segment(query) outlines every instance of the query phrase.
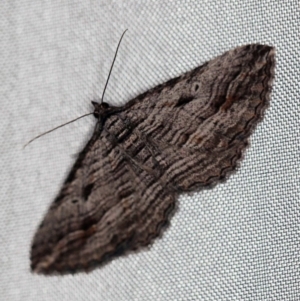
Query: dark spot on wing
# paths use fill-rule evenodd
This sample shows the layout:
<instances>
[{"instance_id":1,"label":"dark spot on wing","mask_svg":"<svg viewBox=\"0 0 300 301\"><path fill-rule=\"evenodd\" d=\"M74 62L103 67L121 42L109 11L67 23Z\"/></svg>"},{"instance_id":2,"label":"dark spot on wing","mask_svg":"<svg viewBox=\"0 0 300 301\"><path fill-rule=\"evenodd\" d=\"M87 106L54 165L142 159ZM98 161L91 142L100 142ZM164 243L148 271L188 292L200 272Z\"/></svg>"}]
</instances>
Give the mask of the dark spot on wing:
<instances>
[{"instance_id":1,"label":"dark spot on wing","mask_svg":"<svg viewBox=\"0 0 300 301\"><path fill-rule=\"evenodd\" d=\"M87 200L90 194L93 189L94 185L92 182L91 184L88 184L85 188L84 186L83 195L84 199Z\"/></svg>"},{"instance_id":2,"label":"dark spot on wing","mask_svg":"<svg viewBox=\"0 0 300 301\"><path fill-rule=\"evenodd\" d=\"M175 106L175 107L179 107L184 105L192 101L194 98L195 97L191 96L186 97L182 96L183 97L179 98Z\"/></svg>"},{"instance_id":3,"label":"dark spot on wing","mask_svg":"<svg viewBox=\"0 0 300 301\"><path fill-rule=\"evenodd\" d=\"M92 226L94 226L97 222L94 218L90 217L82 221L80 229L84 231L88 231L88 229L91 233L92 231Z\"/></svg>"}]
</instances>

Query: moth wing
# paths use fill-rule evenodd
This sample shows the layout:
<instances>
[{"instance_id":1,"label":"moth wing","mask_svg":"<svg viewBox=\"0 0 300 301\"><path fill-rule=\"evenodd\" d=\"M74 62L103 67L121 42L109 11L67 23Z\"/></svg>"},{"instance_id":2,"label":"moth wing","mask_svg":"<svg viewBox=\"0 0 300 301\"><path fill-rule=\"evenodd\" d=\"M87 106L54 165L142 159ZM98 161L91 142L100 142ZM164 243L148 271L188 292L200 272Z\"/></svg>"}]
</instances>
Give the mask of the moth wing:
<instances>
[{"instance_id":1,"label":"moth wing","mask_svg":"<svg viewBox=\"0 0 300 301\"><path fill-rule=\"evenodd\" d=\"M34 271L44 273L75 271L79 269L88 269L127 250L133 250L148 244L160 234L162 228L167 222L178 192L195 190L201 187L216 183L234 169L248 143L248 139L256 124L260 121L269 102L269 97L274 76L274 49L268 46L258 45L249 45L234 49L183 75L153 89L132 100L119 111L107 117L101 132L95 131L93 137L79 156L59 195L51 206L33 240L31 255L31 266Z\"/></svg>"},{"instance_id":2,"label":"moth wing","mask_svg":"<svg viewBox=\"0 0 300 301\"><path fill-rule=\"evenodd\" d=\"M128 104L128 109L123 118L128 120L137 127L135 129L148 144L148 148L152 150L152 156L156 162L152 168L161 170L161 181L166 186L173 187L174 191L193 191L201 187L211 185L226 177L230 172L235 169L248 143L248 139L257 124L262 118L265 110L268 106L272 83L274 78L275 55L275 49L269 46L254 44L236 48L177 78L171 80L141 95Z\"/></svg>"},{"instance_id":3,"label":"moth wing","mask_svg":"<svg viewBox=\"0 0 300 301\"><path fill-rule=\"evenodd\" d=\"M124 251L137 249L139 246L146 245L160 232L160 228L165 225L168 213L172 210L175 200L174 194L166 190L149 174L131 162L120 147L116 146L112 135L103 129L99 136L96 132L79 157L65 182L61 191L49 209L36 233L32 244L31 257L31 267L34 272L49 274L56 273L74 272L78 270L89 270L100 264L105 262L113 256L122 254Z\"/></svg>"}]
</instances>

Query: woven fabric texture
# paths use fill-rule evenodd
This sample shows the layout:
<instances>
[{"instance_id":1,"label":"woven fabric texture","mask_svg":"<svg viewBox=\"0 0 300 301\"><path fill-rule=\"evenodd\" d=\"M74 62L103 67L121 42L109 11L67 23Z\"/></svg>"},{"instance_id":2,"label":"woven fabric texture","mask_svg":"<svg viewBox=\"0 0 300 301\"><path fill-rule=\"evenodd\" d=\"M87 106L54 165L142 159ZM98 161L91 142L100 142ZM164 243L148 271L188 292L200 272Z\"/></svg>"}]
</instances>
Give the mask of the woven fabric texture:
<instances>
[{"instance_id":1,"label":"woven fabric texture","mask_svg":"<svg viewBox=\"0 0 300 301\"><path fill-rule=\"evenodd\" d=\"M132 1L38 1L24 0L20 1L2 0L0 4L1 12L1 67L0 71L1 109L0 128L2 140L1 146L0 261L0 300L14 301L19 300L86 300L173 300L299 300L300 292L299 242L300 226L300 134L299 118L300 110L300 60L299 53L300 10L298 1L255 0L245 1ZM117 259L91 273L49 277L34 275L30 272L29 251L34 232L59 189L76 156L91 135L95 122L94 116L90 116L39 139L24 149L23 145L34 136L92 110L91 100L100 98L119 38L126 27L128 29L121 46L105 96L105 101L115 105L123 103L154 86L193 68L234 47L250 43L275 45L277 53L276 77L270 106L263 121L252 136L251 144L239 169L229 180L213 189L180 197L177 211L167 231L149 249Z\"/></svg>"}]
</instances>

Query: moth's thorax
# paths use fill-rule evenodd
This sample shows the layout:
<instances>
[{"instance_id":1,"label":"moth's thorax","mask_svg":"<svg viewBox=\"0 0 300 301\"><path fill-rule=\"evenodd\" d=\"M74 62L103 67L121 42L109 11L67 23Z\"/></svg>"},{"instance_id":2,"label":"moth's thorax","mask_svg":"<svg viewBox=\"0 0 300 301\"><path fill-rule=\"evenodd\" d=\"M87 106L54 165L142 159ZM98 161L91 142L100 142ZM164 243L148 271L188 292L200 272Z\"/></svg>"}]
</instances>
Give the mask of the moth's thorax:
<instances>
[{"instance_id":1,"label":"moth's thorax","mask_svg":"<svg viewBox=\"0 0 300 301\"><path fill-rule=\"evenodd\" d=\"M113 108L107 103L105 102L100 103L93 101L92 102L92 103L94 107L94 113L95 118L99 119L99 116L104 117L105 117L110 114Z\"/></svg>"}]
</instances>

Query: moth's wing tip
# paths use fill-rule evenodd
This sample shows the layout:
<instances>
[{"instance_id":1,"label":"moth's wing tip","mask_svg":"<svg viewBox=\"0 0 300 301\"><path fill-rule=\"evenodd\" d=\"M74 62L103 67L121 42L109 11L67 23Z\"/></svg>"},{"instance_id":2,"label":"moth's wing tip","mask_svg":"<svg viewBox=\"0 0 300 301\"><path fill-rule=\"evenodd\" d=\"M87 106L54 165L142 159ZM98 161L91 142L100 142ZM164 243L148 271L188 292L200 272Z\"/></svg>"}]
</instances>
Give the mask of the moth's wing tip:
<instances>
[{"instance_id":1,"label":"moth's wing tip","mask_svg":"<svg viewBox=\"0 0 300 301\"><path fill-rule=\"evenodd\" d=\"M37 265L33 265L33 263L31 263L30 268L31 273L37 275L39 275L48 274L44 272L43 269L40 268L38 264Z\"/></svg>"},{"instance_id":2,"label":"moth's wing tip","mask_svg":"<svg viewBox=\"0 0 300 301\"><path fill-rule=\"evenodd\" d=\"M237 53L245 51L248 52L248 51L252 52L256 52L259 51L261 55L262 55L264 51L267 52L270 57L274 57L276 52L276 47L271 45L255 43L253 44L249 44L243 45L233 49L233 51L236 51Z\"/></svg>"}]
</instances>

